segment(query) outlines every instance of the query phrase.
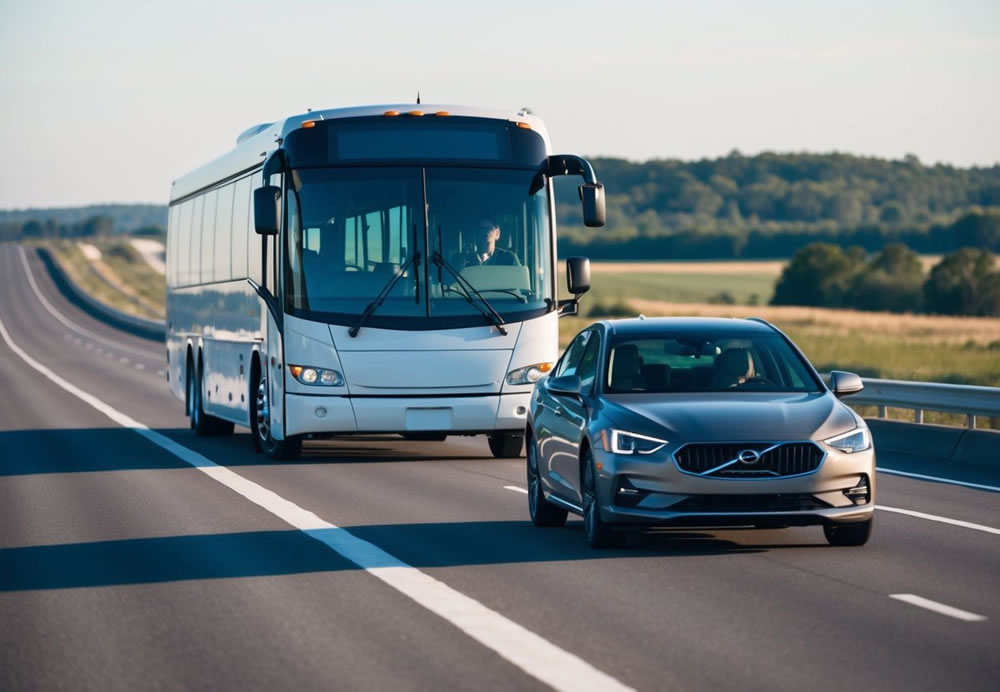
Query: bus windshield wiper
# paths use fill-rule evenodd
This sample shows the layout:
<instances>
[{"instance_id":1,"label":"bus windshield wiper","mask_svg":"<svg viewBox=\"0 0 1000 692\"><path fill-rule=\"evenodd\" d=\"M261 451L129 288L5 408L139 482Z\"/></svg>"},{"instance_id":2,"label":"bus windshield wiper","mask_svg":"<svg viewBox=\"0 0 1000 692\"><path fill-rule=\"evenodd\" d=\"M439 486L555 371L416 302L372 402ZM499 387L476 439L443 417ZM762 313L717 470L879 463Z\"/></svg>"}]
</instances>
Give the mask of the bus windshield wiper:
<instances>
[{"instance_id":1,"label":"bus windshield wiper","mask_svg":"<svg viewBox=\"0 0 1000 692\"><path fill-rule=\"evenodd\" d=\"M469 303L475 307L496 326L497 330L503 335L508 334L502 317L487 300L467 279L463 278L455 268L444 259L440 252L435 252L432 256L432 261L440 267L445 268L456 280L456 285ZM481 301L482 305L477 304L472 298L473 293Z\"/></svg>"},{"instance_id":2,"label":"bus windshield wiper","mask_svg":"<svg viewBox=\"0 0 1000 692\"><path fill-rule=\"evenodd\" d=\"M416 266L419 261L420 252L415 252L405 263L400 266L375 298L366 308L360 317L348 331L349 336L356 337L360 329L376 310L381 306L385 299L399 280L411 265Z\"/></svg>"}]
</instances>

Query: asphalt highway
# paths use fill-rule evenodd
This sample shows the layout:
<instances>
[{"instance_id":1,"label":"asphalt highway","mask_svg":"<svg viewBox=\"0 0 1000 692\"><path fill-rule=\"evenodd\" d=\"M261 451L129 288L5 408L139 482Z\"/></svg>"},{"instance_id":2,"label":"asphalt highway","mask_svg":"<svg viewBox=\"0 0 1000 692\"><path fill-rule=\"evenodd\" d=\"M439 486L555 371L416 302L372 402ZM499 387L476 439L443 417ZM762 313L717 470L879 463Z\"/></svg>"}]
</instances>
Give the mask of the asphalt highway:
<instances>
[{"instance_id":1,"label":"asphalt highway","mask_svg":"<svg viewBox=\"0 0 1000 692\"><path fill-rule=\"evenodd\" d=\"M595 552L586 547L578 519L561 529L535 529L528 518L523 460L492 459L484 438L451 438L443 443L411 442L392 436L307 443L302 460L272 463L254 452L246 429L224 438L197 438L165 383L163 345L115 331L64 300L31 250L0 246L0 690L212 689L217 690L520 690L532 689L749 690L763 689L1000 690L1000 472L978 468L977 487L880 473L875 533L864 548L830 548L818 527L771 530L678 530L633 536L625 549ZM910 457L879 455L879 467L904 471L912 461L924 475L955 478L914 451Z\"/></svg>"}]
</instances>

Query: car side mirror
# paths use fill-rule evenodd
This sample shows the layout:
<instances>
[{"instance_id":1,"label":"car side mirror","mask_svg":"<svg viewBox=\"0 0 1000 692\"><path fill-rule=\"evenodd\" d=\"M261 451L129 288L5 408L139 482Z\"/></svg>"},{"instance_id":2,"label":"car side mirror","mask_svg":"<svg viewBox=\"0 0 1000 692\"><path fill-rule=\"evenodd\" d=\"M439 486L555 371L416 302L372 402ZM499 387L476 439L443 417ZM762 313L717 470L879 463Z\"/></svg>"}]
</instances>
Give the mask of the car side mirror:
<instances>
[{"instance_id":1,"label":"car side mirror","mask_svg":"<svg viewBox=\"0 0 1000 692\"><path fill-rule=\"evenodd\" d=\"M601 183L585 183L579 187L579 193L583 208L584 224L588 227L601 227L605 225L606 217L606 210L604 188Z\"/></svg>"},{"instance_id":2,"label":"car side mirror","mask_svg":"<svg viewBox=\"0 0 1000 692\"><path fill-rule=\"evenodd\" d=\"M549 392L556 395L571 396L579 396L580 394L582 385L580 377L576 375L566 375L548 380L546 385Z\"/></svg>"},{"instance_id":3,"label":"car side mirror","mask_svg":"<svg viewBox=\"0 0 1000 692\"><path fill-rule=\"evenodd\" d=\"M278 202L281 192L280 187L268 185L253 190L255 232L264 236L277 235L279 231L278 216Z\"/></svg>"},{"instance_id":4,"label":"car side mirror","mask_svg":"<svg viewBox=\"0 0 1000 692\"><path fill-rule=\"evenodd\" d=\"M830 374L830 388L838 398L857 393L863 390L864 386L862 379L857 374L843 371L833 370Z\"/></svg>"}]
</instances>

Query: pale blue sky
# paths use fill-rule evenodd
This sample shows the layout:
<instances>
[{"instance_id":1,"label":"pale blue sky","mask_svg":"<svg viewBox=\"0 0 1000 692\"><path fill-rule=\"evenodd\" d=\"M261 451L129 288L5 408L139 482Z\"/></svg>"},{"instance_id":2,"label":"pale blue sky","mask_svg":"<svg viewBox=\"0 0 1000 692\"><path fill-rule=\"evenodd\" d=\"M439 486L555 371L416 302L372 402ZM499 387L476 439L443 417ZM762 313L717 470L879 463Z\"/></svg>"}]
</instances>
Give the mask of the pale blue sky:
<instances>
[{"instance_id":1,"label":"pale blue sky","mask_svg":"<svg viewBox=\"0 0 1000 692\"><path fill-rule=\"evenodd\" d=\"M0 0L0 209L119 202L166 202L171 180L233 146L236 135L250 125L315 108L408 101L420 90L426 102L475 104L513 110L528 105L546 120L556 151L634 159L715 157L731 151L837 151L896 158L912 152L924 161L986 166L1000 162L1000 0L730 1L438 1L417 2L306 0L262 1Z\"/></svg>"}]
</instances>

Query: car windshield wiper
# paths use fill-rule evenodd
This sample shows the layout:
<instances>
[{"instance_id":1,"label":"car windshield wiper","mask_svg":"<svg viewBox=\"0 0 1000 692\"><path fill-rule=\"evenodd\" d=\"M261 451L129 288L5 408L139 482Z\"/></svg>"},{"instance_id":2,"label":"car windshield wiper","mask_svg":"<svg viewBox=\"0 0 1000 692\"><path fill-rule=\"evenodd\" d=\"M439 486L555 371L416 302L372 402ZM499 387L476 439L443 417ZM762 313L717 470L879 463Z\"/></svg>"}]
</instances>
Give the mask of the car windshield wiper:
<instances>
[{"instance_id":1,"label":"car windshield wiper","mask_svg":"<svg viewBox=\"0 0 1000 692\"><path fill-rule=\"evenodd\" d=\"M492 306L489 302L474 286L461 276L457 270L443 258L439 251L432 254L432 261L439 266L447 270L455 279L460 293L489 320L493 323L502 335L508 334L502 317ZM482 305L477 304L472 298L473 293L481 301Z\"/></svg>"},{"instance_id":2,"label":"car windshield wiper","mask_svg":"<svg viewBox=\"0 0 1000 692\"><path fill-rule=\"evenodd\" d=\"M411 265L416 266L419 261L420 253L416 251L405 263L400 266L372 302L366 308L360 317L348 331L349 336L356 337L360 329L371 316L381 305L399 280Z\"/></svg>"}]
</instances>

